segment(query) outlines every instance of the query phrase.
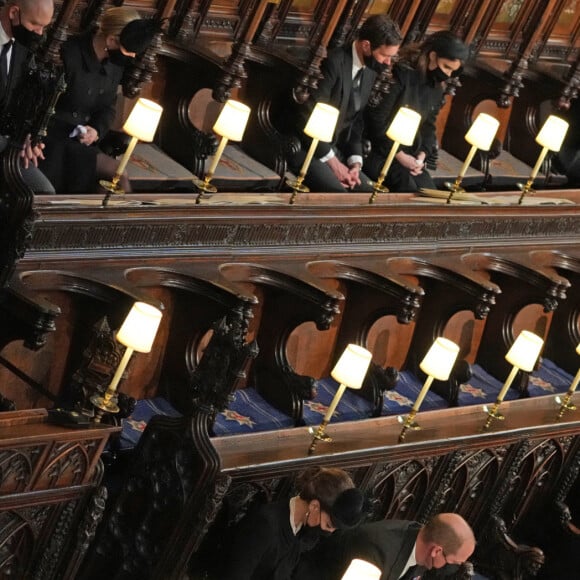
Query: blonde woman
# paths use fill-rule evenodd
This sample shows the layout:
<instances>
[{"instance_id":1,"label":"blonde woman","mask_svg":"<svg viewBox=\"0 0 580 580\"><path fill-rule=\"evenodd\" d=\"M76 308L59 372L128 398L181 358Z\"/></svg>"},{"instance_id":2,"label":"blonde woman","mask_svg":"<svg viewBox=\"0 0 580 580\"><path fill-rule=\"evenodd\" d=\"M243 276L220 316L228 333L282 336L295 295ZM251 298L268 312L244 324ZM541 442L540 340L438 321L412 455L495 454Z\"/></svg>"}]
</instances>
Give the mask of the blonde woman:
<instances>
[{"instance_id":1,"label":"blonde woman","mask_svg":"<svg viewBox=\"0 0 580 580\"><path fill-rule=\"evenodd\" d=\"M142 20L135 9L127 7L116 7L106 10L96 31L71 38L62 45L62 58L66 75L67 88L57 103L56 112L49 126L42 169L53 184L58 193L91 193L96 191L99 178L111 179L118 165L117 161L101 152L97 146L99 141L108 131L115 117L118 86L121 82L125 65L148 47L158 27L153 20ZM126 191L131 190L125 175L121 180L121 185Z\"/></svg>"}]
</instances>

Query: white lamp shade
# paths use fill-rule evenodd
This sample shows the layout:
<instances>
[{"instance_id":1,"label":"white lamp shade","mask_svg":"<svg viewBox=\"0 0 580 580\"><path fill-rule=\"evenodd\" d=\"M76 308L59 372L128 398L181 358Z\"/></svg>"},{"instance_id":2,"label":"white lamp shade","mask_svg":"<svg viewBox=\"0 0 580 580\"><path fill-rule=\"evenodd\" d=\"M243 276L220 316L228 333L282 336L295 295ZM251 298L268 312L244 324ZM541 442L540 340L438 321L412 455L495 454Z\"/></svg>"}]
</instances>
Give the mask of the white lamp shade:
<instances>
[{"instance_id":1,"label":"white lamp shade","mask_svg":"<svg viewBox=\"0 0 580 580\"><path fill-rule=\"evenodd\" d=\"M146 142L152 142L154 137L163 109L159 104L147 99L139 98L133 108L123 126L123 130L129 135L136 138L141 141Z\"/></svg>"},{"instance_id":2,"label":"white lamp shade","mask_svg":"<svg viewBox=\"0 0 580 580\"><path fill-rule=\"evenodd\" d=\"M563 119L554 115L550 115L546 120L535 139L538 144L555 152L559 151L569 127L569 123Z\"/></svg>"},{"instance_id":3,"label":"white lamp shade","mask_svg":"<svg viewBox=\"0 0 580 580\"><path fill-rule=\"evenodd\" d=\"M438 337L434 342L420 364L420 369L425 373L435 379L444 381L448 379L459 352L459 346L453 342L443 337Z\"/></svg>"},{"instance_id":4,"label":"white lamp shade","mask_svg":"<svg viewBox=\"0 0 580 580\"><path fill-rule=\"evenodd\" d=\"M382 573L380 569L369 562L359 559L353 559L341 580L379 580Z\"/></svg>"},{"instance_id":5,"label":"white lamp shade","mask_svg":"<svg viewBox=\"0 0 580 580\"><path fill-rule=\"evenodd\" d=\"M160 310L146 303L136 301L116 336L117 340L122 344L140 353L149 353L153 344L162 315Z\"/></svg>"},{"instance_id":6,"label":"white lamp shade","mask_svg":"<svg viewBox=\"0 0 580 580\"><path fill-rule=\"evenodd\" d=\"M304 133L308 136L323 142L331 142L333 138L334 133L339 114L339 110L336 108L324 103L317 103L311 114L309 119L304 129Z\"/></svg>"},{"instance_id":7,"label":"white lamp shade","mask_svg":"<svg viewBox=\"0 0 580 580\"><path fill-rule=\"evenodd\" d=\"M406 146L410 146L414 143L415 136L419 126L421 118L420 114L413 110L406 107L401 107L396 114L386 133L387 137L392 140Z\"/></svg>"},{"instance_id":8,"label":"white lamp shade","mask_svg":"<svg viewBox=\"0 0 580 580\"><path fill-rule=\"evenodd\" d=\"M215 133L232 141L241 141L249 118L250 108L244 104L229 98L224 105L213 127Z\"/></svg>"},{"instance_id":9,"label":"white lamp shade","mask_svg":"<svg viewBox=\"0 0 580 580\"><path fill-rule=\"evenodd\" d=\"M335 366L331 372L331 376L338 382L352 389L360 389L372 358L372 354L364 348L354 344L349 344L346 348Z\"/></svg>"},{"instance_id":10,"label":"white lamp shade","mask_svg":"<svg viewBox=\"0 0 580 580\"><path fill-rule=\"evenodd\" d=\"M484 113L480 113L471 126L465 136L465 140L470 144L480 150L489 151L499 127L499 121L490 115Z\"/></svg>"},{"instance_id":11,"label":"white lamp shade","mask_svg":"<svg viewBox=\"0 0 580 580\"><path fill-rule=\"evenodd\" d=\"M535 334L529 331L523 330L515 341L505 357L508 362L514 366L524 371L528 372L532 371L543 345L543 340Z\"/></svg>"}]
</instances>

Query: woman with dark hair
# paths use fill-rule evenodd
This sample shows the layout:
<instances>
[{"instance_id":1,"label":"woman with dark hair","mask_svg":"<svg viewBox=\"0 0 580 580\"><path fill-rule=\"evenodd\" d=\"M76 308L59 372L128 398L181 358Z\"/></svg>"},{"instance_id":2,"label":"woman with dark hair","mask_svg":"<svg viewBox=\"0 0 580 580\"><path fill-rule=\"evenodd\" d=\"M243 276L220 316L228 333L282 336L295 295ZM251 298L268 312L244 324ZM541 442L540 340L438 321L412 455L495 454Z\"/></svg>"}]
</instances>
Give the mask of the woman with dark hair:
<instances>
[{"instance_id":1,"label":"woman with dark hair","mask_svg":"<svg viewBox=\"0 0 580 580\"><path fill-rule=\"evenodd\" d=\"M298 564L301 554L313 548L321 535L331 533L338 529L350 528L359 524L364 514L364 496L354 485L349 475L343 469L314 467L307 470L296 478L297 495L286 501L274 502L260 506L243 520L235 532L231 551L226 564L226 571L219 576L220 580L290 580Z\"/></svg>"},{"instance_id":2,"label":"woman with dark hair","mask_svg":"<svg viewBox=\"0 0 580 580\"><path fill-rule=\"evenodd\" d=\"M399 108L404 106L414 110L421 115L421 122L413 145L400 147L385 179L385 185L393 192L409 192L418 191L422 188L435 188L435 184L425 168L425 159L437 149L436 128L437 116L444 102L445 83L450 77L459 75L469 52L463 42L449 31L441 31L429 36L421 45L410 45L401 49L399 53L400 61L392 67L394 84L376 107L366 109L365 128L371 143L371 152L365 161L364 171L367 175L376 180L392 147L392 142L385 134Z\"/></svg>"},{"instance_id":3,"label":"woman with dark hair","mask_svg":"<svg viewBox=\"0 0 580 580\"><path fill-rule=\"evenodd\" d=\"M112 179L119 162L101 151L97 145L109 130L115 118L118 88L123 76L125 66L148 47L159 27L156 21L141 19L138 12L133 8L121 6L111 8L105 11L95 32L71 37L63 45L61 53L65 71L67 87L57 103L55 113L48 128L48 135L45 141L45 160L41 165L41 169L53 184L58 193L91 193L97 191L98 179ZM123 176L120 184L125 190L129 190L129 181Z\"/></svg>"}]
</instances>

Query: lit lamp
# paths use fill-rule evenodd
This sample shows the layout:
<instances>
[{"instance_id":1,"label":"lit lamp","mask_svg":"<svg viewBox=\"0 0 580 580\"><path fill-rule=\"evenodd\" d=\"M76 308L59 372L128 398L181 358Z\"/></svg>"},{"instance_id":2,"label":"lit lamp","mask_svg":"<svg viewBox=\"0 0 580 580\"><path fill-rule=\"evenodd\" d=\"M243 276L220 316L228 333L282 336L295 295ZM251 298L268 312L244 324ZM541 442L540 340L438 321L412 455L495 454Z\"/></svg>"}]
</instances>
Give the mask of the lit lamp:
<instances>
[{"instance_id":1,"label":"lit lamp","mask_svg":"<svg viewBox=\"0 0 580 580\"><path fill-rule=\"evenodd\" d=\"M502 402L518 371L521 370L528 372L532 371L542 348L543 344L543 340L534 333L524 330L519 335L506 355L505 358L513 367L497 397L496 401L490 409L485 405L483 409L488 414L488 418L484 426L484 430L488 430L494 419L503 420L504 416L497 411Z\"/></svg>"},{"instance_id":2,"label":"lit lamp","mask_svg":"<svg viewBox=\"0 0 580 580\"><path fill-rule=\"evenodd\" d=\"M382 185L382 184L390 167L400 145L409 146L413 144L419 125L421 117L417 112L406 107L402 107L398 110L385 135L394 142L379 175L377 180L374 184L374 188L373 193L369 199L369 203L373 203L378 193L386 193L390 190Z\"/></svg>"},{"instance_id":3,"label":"lit lamp","mask_svg":"<svg viewBox=\"0 0 580 580\"><path fill-rule=\"evenodd\" d=\"M104 180L99 181L100 185L108 191L102 203L103 207L107 206L109 200L112 194L125 194L124 190L119 185L119 181L138 141L148 142L152 142L163 110L161 106L154 102L143 98L139 98L133 108L129 116L123 126L123 130L132 137L127 148L118 166L112 181Z\"/></svg>"},{"instance_id":4,"label":"lit lamp","mask_svg":"<svg viewBox=\"0 0 580 580\"><path fill-rule=\"evenodd\" d=\"M306 193L310 191L308 187L302 184L305 177L319 141L328 142L332 141L339 114L339 110L329 105L322 103L317 103L314 108L304 129L304 133L313 139L302 166L298 177L294 180L288 179L285 183L294 191L290 199L290 205L294 203L297 193Z\"/></svg>"},{"instance_id":5,"label":"lit lamp","mask_svg":"<svg viewBox=\"0 0 580 580\"><path fill-rule=\"evenodd\" d=\"M318 441L321 440L328 442L333 440L325 433L325 429L330 421L339 402L347 387L354 389L360 389L373 355L367 350L355 344L349 344L346 348L335 366L331 372L331 376L339 383L339 387L332 400L327 410L322 422L316 431L312 427L308 431L314 436L308 452L309 456L313 453Z\"/></svg>"},{"instance_id":6,"label":"lit lamp","mask_svg":"<svg viewBox=\"0 0 580 580\"><path fill-rule=\"evenodd\" d=\"M447 203L450 203L455 193L465 191L461 187L462 180L478 149L485 151L489 151L499 127L499 121L493 117L484 113L480 113L475 120L466 134L464 139L472 146L466 158L454 183L452 184L448 183L447 185L450 189L450 193L447 199Z\"/></svg>"},{"instance_id":7,"label":"lit lamp","mask_svg":"<svg viewBox=\"0 0 580 580\"><path fill-rule=\"evenodd\" d=\"M162 315L160 310L146 303L136 301L116 335L117 341L127 347L115 373L104 395L95 395L91 396L91 402L97 409L95 422L100 422L104 412L117 413L119 409L117 402L117 387L129 361L134 351L142 353L149 353L151 349Z\"/></svg>"},{"instance_id":8,"label":"lit lamp","mask_svg":"<svg viewBox=\"0 0 580 580\"><path fill-rule=\"evenodd\" d=\"M200 203L204 193L216 193L217 189L214 185L210 184L221 157L229 140L234 141L241 141L250 115L250 108L244 104L229 98L225 103L213 127L213 131L221 137L218 147L214 155L210 166L205 175L205 179L202 180L197 177L193 177L193 183L200 191L195 203Z\"/></svg>"},{"instance_id":9,"label":"lit lamp","mask_svg":"<svg viewBox=\"0 0 580 580\"><path fill-rule=\"evenodd\" d=\"M379 580L381 576L382 572L379 568L368 562L360 559L353 559L341 580Z\"/></svg>"},{"instance_id":10,"label":"lit lamp","mask_svg":"<svg viewBox=\"0 0 580 580\"><path fill-rule=\"evenodd\" d=\"M533 192L532 185L535 178L549 150L557 153L560 149L569 127L569 123L561 118L554 115L550 115L545 122L535 139L542 149L530 176L525 185L518 184L522 191L517 204L521 204L526 194Z\"/></svg>"},{"instance_id":11,"label":"lit lamp","mask_svg":"<svg viewBox=\"0 0 580 580\"><path fill-rule=\"evenodd\" d=\"M399 422L404 424L399 437L399 443L403 442L405 438L407 430L410 428L414 430L420 429L420 425L413 421L434 379L444 381L448 379L459 352L459 346L453 342L443 337L438 337L434 342L420 364L420 368L427 376L424 384L408 416L404 419L400 415L398 418Z\"/></svg>"},{"instance_id":12,"label":"lit lamp","mask_svg":"<svg viewBox=\"0 0 580 580\"><path fill-rule=\"evenodd\" d=\"M572 411L576 410L576 406L570 402L580 381L580 368L574 378L566 394L563 399L556 397L556 401L561 405L559 413L557 419L561 419L564 414L566 410ZM580 342L576 349L576 353L580 355Z\"/></svg>"}]
</instances>

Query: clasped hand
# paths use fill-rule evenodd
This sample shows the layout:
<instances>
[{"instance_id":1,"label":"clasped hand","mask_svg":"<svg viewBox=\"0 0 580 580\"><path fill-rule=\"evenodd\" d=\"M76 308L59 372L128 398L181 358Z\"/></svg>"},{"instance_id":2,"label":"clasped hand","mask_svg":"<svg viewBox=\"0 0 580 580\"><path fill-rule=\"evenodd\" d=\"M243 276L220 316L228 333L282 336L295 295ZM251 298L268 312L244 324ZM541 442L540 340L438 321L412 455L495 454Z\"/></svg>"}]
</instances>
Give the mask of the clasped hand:
<instances>
[{"instance_id":1,"label":"clasped hand","mask_svg":"<svg viewBox=\"0 0 580 580\"><path fill-rule=\"evenodd\" d=\"M24 168L27 169L31 163L34 167L38 167L38 160L41 159L41 160L45 159L43 152L45 146L43 143L33 144L31 138L30 134L28 134L25 140L21 150L20 155Z\"/></svg>"},{"instance_id":2,"label":"clasped hand","mask_svg":"<svg viewBox=\"0 0 580 580\"><path fill-rule=\"evenodd\" d=\"M422 173L424 168L425 156L426 156L425 152L421 152L415 157L402 151L396 154L396 158L400 165L406 168L413 177Z\"/></svg>"},{"instance_id":3,"label":"clasped hand","mask_svg":"<svg viewBox=\"0 0 580 580\"><path fill-rule=\"evenodd\" d=\"M347 189L353 189L356 185L360 185L361 181L359 176L360 170L359 164L355 164L350 168L341 162L337 157L332 157L327 163L342 185Z\"/></svg>"}]
</instances>

